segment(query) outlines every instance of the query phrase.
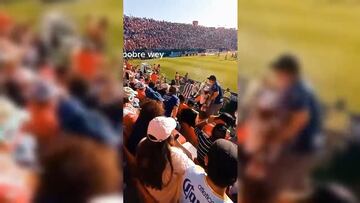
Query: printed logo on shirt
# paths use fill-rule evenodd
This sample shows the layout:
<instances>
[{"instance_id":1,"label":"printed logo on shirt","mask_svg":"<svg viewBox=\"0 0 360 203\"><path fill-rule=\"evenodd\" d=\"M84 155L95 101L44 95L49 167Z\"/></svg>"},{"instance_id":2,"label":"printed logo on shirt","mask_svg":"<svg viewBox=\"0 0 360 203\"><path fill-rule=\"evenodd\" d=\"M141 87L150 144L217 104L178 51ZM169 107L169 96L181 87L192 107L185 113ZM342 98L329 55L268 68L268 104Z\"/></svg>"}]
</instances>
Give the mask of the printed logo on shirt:
<instances>
[{"instance_id":1,"label":"printed logo on shirt","mask_svg":"<svg viewBox=\"0 0 360 203\"><path fill-rule=\"evenodd\" d=\"M187 199L192 203L200 203L200 199L199 201L194 191L194 187L191 183L190 178L189 180L188 178L184 180L183 186L183 190L185 197L185 199ZM201 193L205 199L206 199L208 203L214 203L214 202L211 198L209 194L207 193L202 185L198 185L198 188Z\"/></svg>"}]
</instances>

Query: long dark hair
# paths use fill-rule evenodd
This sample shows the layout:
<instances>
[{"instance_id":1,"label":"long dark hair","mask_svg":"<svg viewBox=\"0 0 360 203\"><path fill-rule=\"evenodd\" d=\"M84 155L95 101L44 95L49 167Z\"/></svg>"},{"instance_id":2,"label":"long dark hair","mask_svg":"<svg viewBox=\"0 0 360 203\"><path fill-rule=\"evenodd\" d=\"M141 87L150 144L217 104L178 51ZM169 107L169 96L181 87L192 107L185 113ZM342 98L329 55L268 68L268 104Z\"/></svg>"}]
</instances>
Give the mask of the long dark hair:
<instances>
[{"instance_id":1,"label":"long dark hair","mask_svg":"<svg viewBox=\"0 0 360 203\"><path fill-rule=\"evenodd\" d=\"M138 118L135 123L133 127L133 130L126 145L129 151L134 155L138 144L141 140L142 138L146 137L147 130L149 123L152 119L156 117L161 116L164 114L164 110L162 104L154 100L145 100L141 105L141 110Z\"/></svg>"},{"instance_id":2,"label":"long dark hair","mask_svg":"<svg viewBox=\"0 0 360 203\"><path fill-rule=\"evenodd\" d=\"M136 161L138 173L137 174L140 181L146 186L156 189L160 190L169 183L163 183L163 173L168 163L170 164L171 170L171 175L173 171L173 167L171 157L170 145L171 137L168 138L168 139L161 142L154 142L148 139L146 139L139 144L136 155Z\"/></svg>"}]
</instances>

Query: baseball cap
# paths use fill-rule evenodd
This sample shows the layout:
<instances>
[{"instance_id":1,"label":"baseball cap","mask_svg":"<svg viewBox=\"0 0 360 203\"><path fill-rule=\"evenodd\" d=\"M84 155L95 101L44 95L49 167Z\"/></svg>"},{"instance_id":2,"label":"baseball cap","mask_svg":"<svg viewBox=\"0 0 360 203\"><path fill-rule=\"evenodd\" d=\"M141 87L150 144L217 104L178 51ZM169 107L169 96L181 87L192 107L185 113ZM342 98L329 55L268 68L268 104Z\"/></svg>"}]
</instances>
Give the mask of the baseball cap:
<instances>
[{"instance_id":1,"label":"baseball cap","mask_svg":"<svg viewBox=\"0 0 360 203\"><path fill-rule=\"evenodd\" d=\"M158 116L160 117L155 117L155 118L151 120L148 126L147 133L149 135L151 135L151 137L148 136L148 139L154 142L161 142L165 140L170 136L172 132L176 127L177 126L176 122L173 118L162 116Z\"/></svg>"},{"instance_id":2,"label":"baseball cap","mask_svg":"<svg viewBox=\"0 0 360 203\"><path fill-rule=\"evenodd\" d=\"M237 179L238 163L237 159L238 155L237 145L227 140L223 139L217 139L212 145L208 153L208 163L207 167L208 171L208 176L217 186L222 187L227 187L235 183Z\"/></svg>"},{"instance_id":3,"label":"baseball cap","mask_svg":"<svg viewBox=\"0 0 360 203\"><path fill-rule=\"evenodd\" d=\"M210 75L207 79L209 80L216 81L216 76L214 75Z\"/></svg>"}]
</instances>

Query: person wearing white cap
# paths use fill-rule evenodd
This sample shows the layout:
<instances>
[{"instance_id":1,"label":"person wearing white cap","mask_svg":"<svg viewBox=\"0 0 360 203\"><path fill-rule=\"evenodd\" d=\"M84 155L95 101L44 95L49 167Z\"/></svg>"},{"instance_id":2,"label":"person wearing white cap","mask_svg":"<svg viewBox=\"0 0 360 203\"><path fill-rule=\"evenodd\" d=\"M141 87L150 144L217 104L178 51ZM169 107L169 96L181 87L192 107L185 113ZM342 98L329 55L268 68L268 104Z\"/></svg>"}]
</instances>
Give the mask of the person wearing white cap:
<instances>
[{"instance_id":1,"label":"person wearing white cap","mask_svg":"<svg viewBox=\"0 0 360 203\"><path fill-rule=\"evenodd\" d=\"M181 149L172 146L174 130L176 126L176 121L172 118L162 116L156 117L150 121L147 132L147 137L139 143L136 156L136 161L138 172L138 176L140 181L145 187L152 197L159 203L178 202L180 197L181 185L180 183L186 170L191 167L195 166L194 162L186 156L186 155Z\"/></svg>"}]
</instances>

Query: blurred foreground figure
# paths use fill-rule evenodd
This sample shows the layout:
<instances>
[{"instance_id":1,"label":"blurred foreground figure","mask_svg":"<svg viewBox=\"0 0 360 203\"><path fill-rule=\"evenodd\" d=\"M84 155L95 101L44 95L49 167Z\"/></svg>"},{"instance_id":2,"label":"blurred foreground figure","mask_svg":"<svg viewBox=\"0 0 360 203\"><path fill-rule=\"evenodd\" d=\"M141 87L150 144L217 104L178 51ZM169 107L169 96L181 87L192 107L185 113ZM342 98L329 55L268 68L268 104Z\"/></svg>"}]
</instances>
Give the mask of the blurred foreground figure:
<instances>
[{"instance_id":1,"label":"blurred foreground figure","mask_svg":"<svg viewBox=\"0 0 360 203\"><path fill-rule=\"evenodd\" d=\"M321 122L320 107L316 97L312 90L306 85L301 75L301 67L296 57L287 54L279 57L276 61L271 64L271 76L266 78L250 100L247 118L244 123L247 133L244 145L244 150L248 157L248 162L246 170L246 184L244 194L245 196L258 193L264 193L258 201L254 200L249 200L245 202L274 202L277 195L284 191L303 191L308 188L309 175L314 165L317 153L321 146L319 140L321 140Z\"/></svg>"},{"instance_id":2,"label":"blurred foreground figure","mask_svg":"<svg viewBox=\"0 0 360 203\"><path fill-rule=\"evenodd\" d=\"M237 169L238 163L237 146L228 140L223 139L219 139L212 144L204 163L207 167L207 173L199 166L195 166L187 169L182 182L182 191L181 202L185 203L200 202L229 203L233 202L227 195L225 191L237 181Z\"/></svg>"},{"instance_id":3,"label":"blurred foreground figure","mask_svg":"<svg viewBox=\"0 0 360 203\"><path fill-rule=\"evenodd\" d=\"M80 30L76 30L75 22L66 15L56 12L52 12L45 16L39 24L39 29L35 29L35 24L17 22L8 15L0 11L0 202L21 203L37 202L46 203L78 203L114 201L119 203L122 182L121 177L120 159L117 153L121 142L121 126L122 111L120 89L120 84L105 72L109 67L102 63L98 63L97 57L107 60L106 50L93 48L97 42L82 35Z\"/></svg>"},{"instance_id":4,"label":"blurred foreground figure","mask_svg":"<svg viewBox=\"0 0 360 203\"><path fill-rule=\"evenodd\" d=\"M60 203L85 203L89 202L93 199L104 199L108 198L112 199L116 197L118 203L122 199L118 194L120 190L120 184L121 178L116 151L87 138L69 136L65 136L53 141L48 149L40 158L40 162L41 170L39 187L36 199L36 202L41 203L55 202Z\"/></svg>"},{"instance_id":5,"label":"blurred foreground figure","mask_svg":"<svg viewBox=\"0 0 360 203\"><path fill-rule=\"evenodd\" d=\"M15 105L8 100L0 96L0 173L0 202L23 203L30 203L34 189L33 173L31 171L20 164L22 161L25 165L26 158L33 158L31 151L26 153L25 147L22 154L17 154L17 150L21 149L22 142L29 136L20 131L21 126L28 116L25 112L15 107Z\"/></svg>"}]
</instances>

